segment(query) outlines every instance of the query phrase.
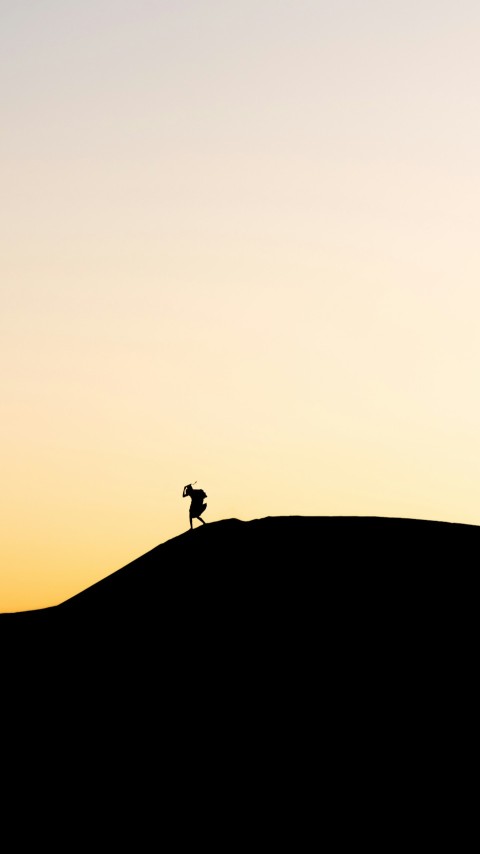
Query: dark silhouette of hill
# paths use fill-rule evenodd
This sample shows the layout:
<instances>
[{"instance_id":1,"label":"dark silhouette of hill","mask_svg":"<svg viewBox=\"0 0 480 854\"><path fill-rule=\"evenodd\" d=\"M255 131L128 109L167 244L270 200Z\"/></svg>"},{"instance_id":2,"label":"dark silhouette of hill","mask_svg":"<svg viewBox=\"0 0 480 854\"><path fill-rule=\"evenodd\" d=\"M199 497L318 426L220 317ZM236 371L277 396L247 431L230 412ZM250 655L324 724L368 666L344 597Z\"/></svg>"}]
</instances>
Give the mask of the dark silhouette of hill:
<instances>
[{"instance_id":1,"label":"dark silhouette of hill","mask_svg":"<svg viewBox=\"0 0 480 854\"><path fill-rule=\"evenodd\" d=\"M380 833L383 815L390 835L409 811L424 810L426 791L439 797L472 704L464 687L474 683L472 652L476 647L476 587L472 567L480 542L479 526L398 518L288 516L242 521L231 519L210 523L174 537L56 607L1 616L4 739L15 753L27 738L29 754L42 749L41 769L55 769L68 794L80 768L99 804L105 796L105 779L128 814L133 802L157 816L157 787L182 825L185 803L197 816L204 804L216 827L221 812L242 824L246 801L248 815L260 813L284 832L277 806L295 819L295 837L307 811L318 824L318 800L337 828L370 826Z\"/></svg>"},{"instance_id":2,"label":"dark silhouette of hill","mask_svg":"<svg viewBox=\"0 0 480 854\"><path fill-rule=\"evenodd\" d=\"M411 615L422 595L441 596L443 580L467 567L480 542L480 526L403 518L287 516L242 521L232 518L189 530L165 542L66 601L51 608L0 615L0 630L20 634L33 630L38 640L52 632L66 642L87 636L91 640L136 644L141 639L179 641L191 638L197 645L214 633L218 643L237 632L239 637L265 637L272 632L288 633L289 627L304 634L347 614L357 624L360 610L367 614L375 601L390 618L402 603Z\"/></svg>"}]
</instances>

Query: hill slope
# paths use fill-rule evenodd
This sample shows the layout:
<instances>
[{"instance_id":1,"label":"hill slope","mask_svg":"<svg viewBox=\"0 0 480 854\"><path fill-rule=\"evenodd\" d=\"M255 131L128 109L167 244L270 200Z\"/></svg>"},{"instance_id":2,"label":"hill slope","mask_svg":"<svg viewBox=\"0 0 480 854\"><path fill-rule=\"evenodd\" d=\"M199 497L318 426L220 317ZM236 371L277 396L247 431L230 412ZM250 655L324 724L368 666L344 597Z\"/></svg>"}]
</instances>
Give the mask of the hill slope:
<instances>
[{"instance_id":1,"label":"hill slope","mask_svg":"<svg viewBox=\"0 0 480 854\"><path fill-rule=\"evenodd\" d=\"M467 568L480 542L480 526L398 518L289 516L263 518L245 522L233 519L214 522L184 533L167 541L58 606L34 611L0 615L0 627L78 632L119 632L134 637L148 633L153 635L182 626L186 632L207 630L209 625L225 623L225 630L234 623L262 621L265 626L286 619L297 624L309 614L314 615L339 598L346 609L355 602L368 608L373 598L390 600L390 607L429 591L438 596L446 570L450 576Z\"/></svg>"},{"instance_id":2,"label":"hill slope","mask_svg":"<svg viewBox=\"0 0 480 854\"><path fill-rule=\"evenodd\" d=\"M314 754L319 767L341 777L344 768L370 768L373 755L395 768L424 737L425 727L435 735L435 751L445 735L435 729L446 686L455 698L476 647L475 580L471 568L480 544L480 527L390 517L271 517L245 522L233 519L211 523L171 539L54 608L0 616L5 696L21 721L27 709L37 716L47 709L50 722L38 737L56 745L65 725L96 730L91 742L102 752L106 738L124 762L123 748L136 762L153 754L161 765L168 754L176 774L200 751L206 752L199 767L209 767L213 746L216 756L227 757L232 767L254 767L267 755L270 770L282 770L295 757L308 764Z\"/></svg>"}]
</instances>

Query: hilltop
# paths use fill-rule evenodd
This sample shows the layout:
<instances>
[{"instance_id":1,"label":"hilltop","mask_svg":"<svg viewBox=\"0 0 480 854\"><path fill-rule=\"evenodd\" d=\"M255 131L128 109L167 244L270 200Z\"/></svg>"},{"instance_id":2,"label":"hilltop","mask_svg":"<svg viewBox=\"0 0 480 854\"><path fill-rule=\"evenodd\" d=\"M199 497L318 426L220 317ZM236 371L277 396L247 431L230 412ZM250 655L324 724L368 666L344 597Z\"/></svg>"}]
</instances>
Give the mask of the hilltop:
<instances>
[{"instance_id":1,"label":"hilltop","mask_svg":"<svg viewBox=\"0 0 480 854\"><path fill-rule=\"evenodd\" d=\"M359 768L370 767L373 754L380 763L398 749L397 762L406 751L419 750L418 713L428 709L429 727L437 712L431 703L453 671L460 679L475 647L473 608L477 606L471 562L480 544L480 527L400 518L287 516L243 521L231 519L210 523L170 539L56 607L0 616L5 694L20 721L28 711L49 713L47 749L61 750L60 734L69 726L90 733L91 743L100 754L107 742L125 762L123 750L138 763L153 755L159 767L166 761L178 775L193 756L205 752L201 767L207 767L212 755L256 767L266 755L272 772L297 757L302 770L312 756L339 778L361 752L366 751Z\"/></svg>"},{"instance_id":2,"label":"hilltop","mask_svg":"<svg viewBox=\"0 0 480 854\"><path fill-rule=\"evenodd\" d=\"M232 632L232 627L260 631L287 624L299 627L307 620L332 620L332 609L371 608L373 599L395 609L402 600L412 602L434 584L438 594L439 580L447 570L450 575L468 564L473 549L480 544L480 526L401 518L359 517L278 516L245 521L226 519L189 530L163 543L59 605L34 611L0 615L0 628L23 631L34 627L36 634L51 630L73 637L87 631L89 637L115 634L120 638L158 637L168 631L200 637L215 626L217 631Z\"/></svg>"}]
</instances>

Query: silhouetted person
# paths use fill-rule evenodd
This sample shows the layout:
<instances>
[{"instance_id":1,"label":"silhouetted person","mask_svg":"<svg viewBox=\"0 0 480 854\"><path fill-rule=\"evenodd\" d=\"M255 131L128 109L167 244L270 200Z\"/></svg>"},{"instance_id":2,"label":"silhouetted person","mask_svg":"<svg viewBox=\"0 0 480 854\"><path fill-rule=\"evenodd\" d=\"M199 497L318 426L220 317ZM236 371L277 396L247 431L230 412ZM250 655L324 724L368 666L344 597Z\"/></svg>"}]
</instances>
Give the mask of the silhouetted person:
<instances>
[{"instance_id":1,"label":"silhouetted person","mask_svg":"<svg viewBox=\"0 0 480 854\"><path fill-rule=\"evenodd\" d=\"M193 529L193 519L197 518L202 524L206 524L201 515L205 510L207 506L203 501L207 496L203 490L199 489L195 490L192 484L187 484L183 490L183 497L190 496L191 500L189 513L190 525L190 529Z\"/></svg>"}]
</instances>

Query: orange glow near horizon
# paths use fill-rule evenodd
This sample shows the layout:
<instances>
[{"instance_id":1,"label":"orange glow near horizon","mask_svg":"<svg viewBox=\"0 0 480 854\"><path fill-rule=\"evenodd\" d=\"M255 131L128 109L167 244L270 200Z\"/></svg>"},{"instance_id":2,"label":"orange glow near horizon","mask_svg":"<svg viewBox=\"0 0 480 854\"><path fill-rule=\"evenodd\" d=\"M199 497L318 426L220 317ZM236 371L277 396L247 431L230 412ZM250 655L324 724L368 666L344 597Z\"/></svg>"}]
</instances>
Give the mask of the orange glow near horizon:
<instances>
[{"instance_id":1,"label":"orange glow near horizon","mask_svg":"<svg viewBox=\"0 0 480 854\"><path fill-rule=\"evenodd\" d=\"M283 515L393 516L480 524L479 286L477 165L479 138L475 86L480 70L477 40L479 4L383 4L378 0L332 4L208 0L153 4L87 0L73 10L55 0L39 7L12 7L2 13L3 98L0 322L2 355L0 613L56 605L188 528L188 501L182 498L183 485L196 480L208 495L205 521Z\"/></svg>"}]
</instances>

